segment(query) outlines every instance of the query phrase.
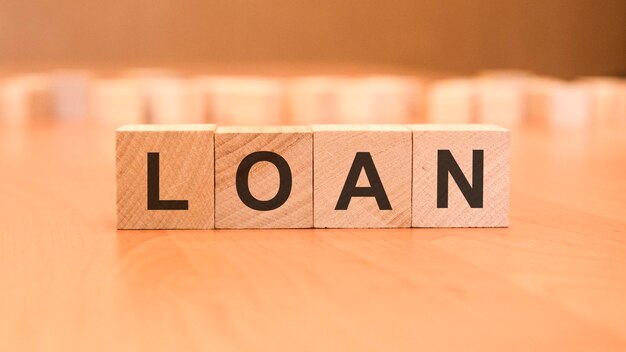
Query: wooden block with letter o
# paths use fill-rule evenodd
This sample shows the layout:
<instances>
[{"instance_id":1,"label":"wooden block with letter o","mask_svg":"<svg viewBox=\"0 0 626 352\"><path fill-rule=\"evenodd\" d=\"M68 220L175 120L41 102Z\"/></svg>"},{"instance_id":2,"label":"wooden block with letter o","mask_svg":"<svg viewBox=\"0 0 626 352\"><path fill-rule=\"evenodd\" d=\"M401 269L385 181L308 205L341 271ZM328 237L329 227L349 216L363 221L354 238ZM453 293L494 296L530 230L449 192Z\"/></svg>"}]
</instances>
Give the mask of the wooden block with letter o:
<instances>
[{"instance_id":1,"label":"wooden block with letter o","mask_svg":"<svg viewBox=\"0 0 626 352\"><path fill-rule=\"evenodd\" d=\"M312 132L310 127L286 126L279 127L263 126L254 127L218 127L215 137L215 152L216 182L215 186L216 208L215 216L216 228L311 228L313 224L312 153Z\"/></svg>"},{"instance_id":2,"label":"wooden block with letter o","mask_svg":"<svg viewBox=\"0 0 626 352\"><path fill-rule=\"evenodd\" d=\"M314 125L314 227L319 228L364 228L411 227L411 132L407 127L399 125Z\"/></svg>"},{"instance_id":3,"label":"wooden block with letter o","mask_svg":"<svg viewBox=\"0 0 626 352\"><path fill-rule=\"evenodd\" d=\"M412 227L506 227L509 223L509 174L510 132L506 129L491 125L410 125L413 132L413 178Z\"/></svg>"},{"instance_id":4,"label":"wooden block with letter o","mask_svg":"<svg viewBox=\"0 0 626 352\"><path fill-rule=\"evenodd\" d=\"M118 229L209 229L214 227L214 137L215 125L126 125L116 131L117 222Z\"/></svg>"}]
</instances>

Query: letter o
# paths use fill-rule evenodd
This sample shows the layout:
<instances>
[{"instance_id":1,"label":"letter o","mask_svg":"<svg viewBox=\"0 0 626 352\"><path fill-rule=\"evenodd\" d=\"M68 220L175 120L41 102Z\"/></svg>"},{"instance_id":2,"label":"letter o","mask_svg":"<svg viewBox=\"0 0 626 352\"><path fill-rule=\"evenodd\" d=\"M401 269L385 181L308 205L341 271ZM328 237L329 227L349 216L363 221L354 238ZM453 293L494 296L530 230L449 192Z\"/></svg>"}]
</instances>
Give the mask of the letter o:
<instances>
[{"instance_id":1,"label":"letter o","mask_svg":"<svg viewBox=\"0 0 626 352\"><path fill-rule=\"evenodd\" d=\"M257 151L246 156L239 164L236 174L236 190L241 201L247 206L255 210L262 211L268 211L276 209L283 205L287 200L291 192L292 186L292 174L289 166L286 160L276 153L267 151ZM252 195L249 188L249 173L252 167L257 163L262 161L270 162L276 167L279 173L279 187L278 191L274 197L268 200L259 200Z\"/></svg>"}]
</instances>

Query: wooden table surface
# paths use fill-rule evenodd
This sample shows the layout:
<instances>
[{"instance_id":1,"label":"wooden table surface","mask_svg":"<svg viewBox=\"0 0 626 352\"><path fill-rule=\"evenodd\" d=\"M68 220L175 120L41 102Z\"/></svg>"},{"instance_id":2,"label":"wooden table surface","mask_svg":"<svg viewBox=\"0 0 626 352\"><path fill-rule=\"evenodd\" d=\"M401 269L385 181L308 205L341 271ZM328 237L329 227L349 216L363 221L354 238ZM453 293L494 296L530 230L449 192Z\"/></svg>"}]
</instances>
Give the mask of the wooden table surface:
<instances>
[{"instance_id":1,"label":"wooden table surface","mask_svg":"<svg viewBox=\"0 0 626 352\"><path fill-rule=\"evenodd\" d=\"M117 231L115 227L114 138L113 131L89 126L46 126L0 129L0 350L81 351L307 351L349 350L362 351L506 351L517 350L550 351L626 351L626 129L606 129L583 133L557 133L539 130L513 131L512 142L511 227L504 229L301 230Z\"/></svg>"}]
</instances>

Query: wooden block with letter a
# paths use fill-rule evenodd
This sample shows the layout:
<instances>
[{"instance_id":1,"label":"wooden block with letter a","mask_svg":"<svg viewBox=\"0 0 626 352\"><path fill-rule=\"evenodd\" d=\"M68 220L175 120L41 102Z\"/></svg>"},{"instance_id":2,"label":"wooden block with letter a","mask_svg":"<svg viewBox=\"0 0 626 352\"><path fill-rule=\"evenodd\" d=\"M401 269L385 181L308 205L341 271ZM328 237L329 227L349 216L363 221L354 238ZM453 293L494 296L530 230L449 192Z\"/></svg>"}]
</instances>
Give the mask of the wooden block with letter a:
<instances>
[{"instance_id":1,"label":"wooden block with letter a","mask_svg":"<svg viewBox=\"0 0 626 352\"><path fill-rule=\"evenodd\" d=\"M219 127L215 134L216 200L216 210L215 214L216 228L311 228L313 224L312 167L312 132L310 127L286 126L277 127L267 126L254 127Z\"/></svg>"},{"instance_id":2,"label":"wooden block with letter a","mask_svg":"<svg viewBox=\"0 0 626 352\"><path fill-rule=\"evenodd\" d=\"M116 130L117 223L118 229L209 229L214 227L214 137L215 125L126 125Z\"/></svg>"},{"instance_id":3,"label":"wooden block with letter a","mask_svg":"<svg viewBox=\"0 0 626 352\"><path fill-rule=\"evenodd\" d=\"M510 132L506 129L491 125L410 125L413 132L413 178L412 227L506 227L509 223L509 176Z\"/></svg>"},{"instance_id":4,"label":"wooden block with letter a","mask_svg":"<svg viewBox=\"0 0 626 352\"><path fill-rule=\"evenodd\" d=\"M411 131L402 125L314 125L314 227L319 228L364 228L411 227Z\"/></svg>"}]
</instances>

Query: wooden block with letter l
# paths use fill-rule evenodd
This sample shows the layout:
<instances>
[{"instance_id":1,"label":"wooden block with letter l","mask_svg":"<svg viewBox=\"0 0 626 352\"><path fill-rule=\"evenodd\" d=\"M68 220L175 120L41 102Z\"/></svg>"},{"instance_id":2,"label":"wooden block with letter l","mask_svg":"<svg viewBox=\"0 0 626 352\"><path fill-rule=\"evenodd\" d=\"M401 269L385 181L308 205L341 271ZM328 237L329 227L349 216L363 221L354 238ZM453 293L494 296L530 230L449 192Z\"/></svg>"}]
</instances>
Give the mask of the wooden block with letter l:
<instances>
[{"instance_id":1,"label":"wooden block with letter l","mask_svg":"<svg viewBox=\"0 0 626 352\"><path fill-rule=\"evenodd\" d=\"M510 132L506 129L492 125L409 125L413 132L413 178L412 227L506 227L509 223L509 178Z\"/></svg>"},{"instance_id":2,"label":"wooden block with letter l","mask_svg":"<svg viewBox=\"0 0 626 352\"><path fill-rule=\"evenodd\" d=\"M117 223L118 229L214 229L214 137L215 125L126 125L116 130Z\"/></svg>"},{"instance_id":3,"label":"wooden block with letter l","mask_svg":"<svg viewBox=\"0 0 626 352\"><path fill-rule=\"evenodd\" d=\"M290 126L273 127L268 126L245 127L218 127L215 137L215 157L216 179L215 187L216 207L215 216L216 228L309 228L313 227L312 151L312 132L310 127Z\"/></svg>"},{"instance_id":4,"label":"wooden block with letter l","mask_svg":"<svg viewBox=\"0 0 626 352\"><path fill-rule=\"evenodd\" d=\"M407 127L399 125L314 125L314 227L319 228L366 228L411 227L411 132Z\"/></svg>"}]
</instances>

